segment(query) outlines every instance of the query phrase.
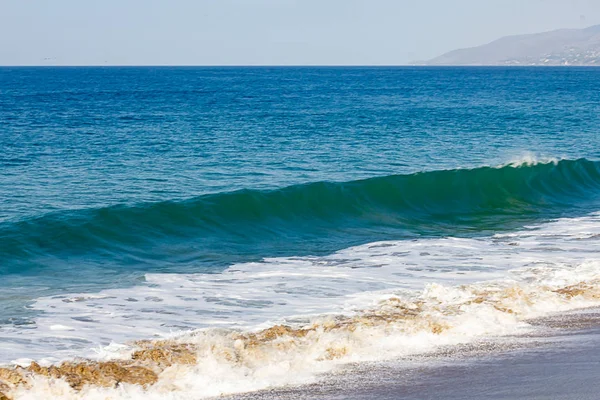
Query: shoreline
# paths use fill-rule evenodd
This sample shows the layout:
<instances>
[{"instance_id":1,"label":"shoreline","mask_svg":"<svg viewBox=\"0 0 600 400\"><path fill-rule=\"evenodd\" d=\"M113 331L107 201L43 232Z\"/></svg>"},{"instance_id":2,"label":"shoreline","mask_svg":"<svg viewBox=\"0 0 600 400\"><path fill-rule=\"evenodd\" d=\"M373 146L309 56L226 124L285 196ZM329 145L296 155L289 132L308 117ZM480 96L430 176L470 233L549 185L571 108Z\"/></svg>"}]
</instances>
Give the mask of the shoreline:
<instances>
[{"instance_id":1,"label":"shoreline","mask_svg":"<svg viewBox=\"0 0 600 400\"><path fill-rule=\"evenodd\" d=\"M600 309L595 308L531 320L531 324L543 328L535 334L509 338L499 338L452 348L410 359L350 366L314 384L226 396L225 400L289 400L293 399L304 400L320 399L327 400L348 399L357 400L370 399L393 400L401 398L406 400L443 399L447 400L480 399L511 400L516 398L531 400L588 400L596 399L600 384L597 380L597 370L600 363Z\"/></svg>"}]
</instances>

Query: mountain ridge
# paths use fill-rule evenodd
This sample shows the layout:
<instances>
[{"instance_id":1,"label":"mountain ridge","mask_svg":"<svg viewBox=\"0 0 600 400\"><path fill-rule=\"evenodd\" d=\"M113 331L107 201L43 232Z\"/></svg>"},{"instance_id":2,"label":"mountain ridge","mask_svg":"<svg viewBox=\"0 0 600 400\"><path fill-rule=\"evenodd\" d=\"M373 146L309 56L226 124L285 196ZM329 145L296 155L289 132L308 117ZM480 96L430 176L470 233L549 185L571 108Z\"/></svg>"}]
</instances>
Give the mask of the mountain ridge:
<instances>
[{"instance_id":1,"label":"mountain ridge","mask_svg":"<svg viewBox=\"0 0 600 400\"><path fill-rule=\"evenodd\" d=\"M506 36L479 46L457 49L446 53L427 61L414 63L420 65L461 65L470 66L537 65L561 65L600 66L600 24L581 29L560 29L538 33Z\"/></svg>"}]
</instances>

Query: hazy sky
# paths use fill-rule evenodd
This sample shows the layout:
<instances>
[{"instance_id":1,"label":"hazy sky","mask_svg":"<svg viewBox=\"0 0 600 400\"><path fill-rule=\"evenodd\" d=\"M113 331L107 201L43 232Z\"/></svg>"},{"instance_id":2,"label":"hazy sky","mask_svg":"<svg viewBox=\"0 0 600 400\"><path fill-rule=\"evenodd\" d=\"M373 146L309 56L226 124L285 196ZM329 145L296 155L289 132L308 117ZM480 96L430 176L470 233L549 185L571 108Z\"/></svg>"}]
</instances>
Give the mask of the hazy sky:
<instances>
[{"instance_id":1,"label":"hazy sky","mask_svg":"<svg viewBox=\"0 0 600 400\"><path fill-rule=\"evenodd\" d=\"M559 28L579 28L600 23L600 0L98 0L0 0L0 65L150 65L313 64L404 64L414 60L427 59L456 48L479 45L508 34L531 33Z\"/></svg>"}]
</instances>

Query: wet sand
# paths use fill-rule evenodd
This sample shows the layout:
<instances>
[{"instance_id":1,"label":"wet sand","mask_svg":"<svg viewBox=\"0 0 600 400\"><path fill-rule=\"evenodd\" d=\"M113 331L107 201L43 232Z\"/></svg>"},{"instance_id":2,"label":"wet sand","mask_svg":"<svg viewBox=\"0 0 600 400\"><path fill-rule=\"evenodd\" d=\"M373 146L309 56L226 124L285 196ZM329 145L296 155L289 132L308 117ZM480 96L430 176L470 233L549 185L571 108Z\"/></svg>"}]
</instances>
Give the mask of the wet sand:
<instances>
[{"instance_id":1,"label":"wet sand","mask_svg":"<svg viewBox=\"0 0 600 400\"><path fill-rule=\"evenodd\" d=\"M478 399L576 400L600 399L600 313L595 310L542 319L533 322L541 329L539 333L524 337L499 339L462 347L451 348L436 354L391 362L347 367L315 384L233 396L227 399L234 400L299 399L405 399L410 400L441 399L449 400Z\"/></svg>"}]
</instances>

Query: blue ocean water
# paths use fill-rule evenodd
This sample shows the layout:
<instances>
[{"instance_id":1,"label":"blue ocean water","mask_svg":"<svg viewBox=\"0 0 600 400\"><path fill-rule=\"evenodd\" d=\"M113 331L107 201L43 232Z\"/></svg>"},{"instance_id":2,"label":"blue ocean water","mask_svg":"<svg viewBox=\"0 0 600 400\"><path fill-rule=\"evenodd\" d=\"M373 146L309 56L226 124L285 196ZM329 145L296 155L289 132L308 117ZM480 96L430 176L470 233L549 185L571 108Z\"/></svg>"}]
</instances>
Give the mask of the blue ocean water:
<instances>
[{"instance_id":1,"label":"blue ocean water","mask_svg":"<svg viewBox=\"0 0 600 400\"><path fill-rule=\"evenodd\" d=\"M600 70L583 68L138 68L0 68L0 326L31 325L39 312L28 307L38 297L137 285L149 273L219 273L231 265L273 257L322 256L353 246L379 241L445 237L475 237L513 230L555 218L581 216L600 210Z\"/></svg>"}]
</instances>

